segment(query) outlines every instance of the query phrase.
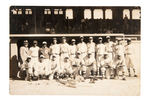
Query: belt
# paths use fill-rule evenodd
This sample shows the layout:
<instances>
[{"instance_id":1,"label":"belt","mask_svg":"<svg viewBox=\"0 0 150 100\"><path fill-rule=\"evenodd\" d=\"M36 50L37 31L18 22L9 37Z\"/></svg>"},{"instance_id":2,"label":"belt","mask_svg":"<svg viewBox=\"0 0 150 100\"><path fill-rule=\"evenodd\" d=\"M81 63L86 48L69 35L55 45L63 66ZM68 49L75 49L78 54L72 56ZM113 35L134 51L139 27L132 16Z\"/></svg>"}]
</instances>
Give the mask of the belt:
<instances>
[{"instance_id":1,"label":"belt","mask_svg":"<svg viewBox=\"0 0 150 100\"><path fill-rule=\"evenodd\" d=\"M67 52L60 52L63 53L69 53Z\"/></svg>"},{"instance_id":2,"label":"belt","mask_svg":"<svg viewBox=\"0 0 150 100\"><path fill-rule=\"evenodd\" d=\"M126 53L126 55L131 55L131 53Z\"/></svg>"},{"instance_id":3,"label":"belt","mask_svg":"<svg viewBox=\"0 0 150 100\"><path fill-rule=\"evenodd\" d=\"M37 56L30 56L34 58L39 57Z\"/></svg>"},{"instance_id":4,"label":"belt","mask_svg":"<svg viewBox=\"0 0 150 100\"><path fill-rule=\"evenodd\" d=\"M70 54L73 55L75 55L75 53Z\"/></svg>"},{"instance_id":5,"label":"belt","mask_svg":"<svg viewBox=\"0 0 150 100\"><path fill-rule=\"evenodd\" d=\"M52 55L55 54L56 55L60 55L57 53L52 53Z\"/></svg>"}]
</instances>

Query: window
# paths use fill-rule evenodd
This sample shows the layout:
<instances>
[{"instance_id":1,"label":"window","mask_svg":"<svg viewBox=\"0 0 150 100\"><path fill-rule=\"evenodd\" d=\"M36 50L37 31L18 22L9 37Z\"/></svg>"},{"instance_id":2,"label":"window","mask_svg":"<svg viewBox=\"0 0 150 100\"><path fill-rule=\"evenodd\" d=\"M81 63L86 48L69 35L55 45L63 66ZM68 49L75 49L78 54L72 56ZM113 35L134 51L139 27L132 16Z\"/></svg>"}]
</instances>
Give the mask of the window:
<instances>
[{"instance_id":1,"label":"window","mask_svg":"<svg viewBox=\"0 0 150 100\"><path fill-rule=\"evenodd\" d=\"M68 16L68 19L73 19L73 10L71 9L66 9L66 20Z\"/></svg>"},{"instance_id":2,"label":"window","mask_svg":"<svg viewBox=\"0 0 150 100\"><path fill-rule=\"evenodd\" d=\"M31 15L32 14L32 10L30 9L25 9L25 14L27 15Z\"/></svg>"},{"instance_id":3,"label":"window","mask_svg":"<svg viewBox=\"0 0 150 100\"><path fill-rule=\"evenodd\" d=\"M103 19L103 10L101 9L94 9L94 19Z\"/></svg>"},{"instance_id":4,"label":"window","mask_svg":"<svg viewBox=\"0 0 150 100\"><path fill-rule=\"evenodd\" d=\"M135 9L133 10L132 11L132 19L140 19L141 17L141 11L139 9Z\"/></svg>"},{"instance_id":5,"label":"window","mask_svg":"<svg viewBox=\"0 0 150 100\"><path fill-rule=\"evenodd\" d=\"M130 18L130 13L129 9L124 9L123 12L123 19L124 19L126 15L129 20Z\"/></svg>"},{"instance_id":6,"label":"window","mask_svg":"<svg viewBox=\"0 0 150 100\"><path fill-rule=\"evenodd\" d=\"M105 12L105 19L112 19L112 10L110 9L106 9Z\"/></svg>"},{"instance_id":7,"label":"window","mask_svg":"<svg viewBox=\"0 0 150 100\"><path fill-rule=\"evenodd\" d=\"M11 12L12 10L12 14L17 15L18 13L18 15L22 14L22 9L12 9Z\"/></svg>"},{"instance_id":8,"label":"window","mask_svg":"<svg viewBox=\"0 0 150 100\"><path fill-rule=\"evenodd\" d=\"M59 14L63 14L63 13L62 9L59 9Z\"/></svg>"},{"instance_id":9,"label":"window","mask_svg":"<svg viewBox=\"0 0 150 100\"><path fill-rule=\"evenodd\" d=\"M44 14L50 15L51 14L51 10L49 9L44 9Z\"/></svg>"},{"instance_id":10,"label":"window","mask_svg":"<svg viewBox=\"0 0 150 100\"><path fill-rule=\"evenodd\" d=\"M89 9L85 9L84 12L84 19L91 19L91 10Z\"/></svg>"}]
</instances>

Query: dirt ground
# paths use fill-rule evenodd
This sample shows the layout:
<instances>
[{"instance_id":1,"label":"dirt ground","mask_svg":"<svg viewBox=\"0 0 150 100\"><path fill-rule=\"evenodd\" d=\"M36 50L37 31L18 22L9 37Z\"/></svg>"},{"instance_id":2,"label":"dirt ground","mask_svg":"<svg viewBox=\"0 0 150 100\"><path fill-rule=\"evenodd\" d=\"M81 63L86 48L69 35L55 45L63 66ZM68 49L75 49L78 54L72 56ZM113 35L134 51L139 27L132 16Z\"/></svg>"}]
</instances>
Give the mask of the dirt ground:
<instances>
[{"instance_id":1,"label":"dirt ground","mask_svg":"<svg viewBox=\"0 0 150 100\"><path fill-rule=\"evenodd\" d=\"M54 80L53 81L43 80L31 82L27 82L19 80L10 80L10 94L27 95L65 95L92 95L111 96L139 96L140 94L140 47L141 49L139 40L138 41L134 42L134 47L133 51L135 55L134 58L134 64L139 78L130 77L130 79L128 76L126 81L120 80L115 80L109 79L111 80L99 80L94 84L89 83L89 79L84 82L82 82L77 84L77 88L71 88L64 85Z\"/></svg>"},{"instance_id":2,"label":"dirt ground","mask_svg":"<svg viewBox=\"0 0 150 100\"><path fill-rule=\"evenodd\" d=\"M88 79L84 82L77 83L77 87L75 88L68 87L60 83L55 81L56 80L51 81L45 80L36 81L28 82L16 80L10 80L10 94L25 95L93 95L110 96L139 96L140 94L140 80L139 76L138 78L130 77L132 78L127 78L127 80L126 81L120 80L111 80L113 79L107 80L97 80L95 84L91 83L90 84Z\"/></svg>"}]
</instances>

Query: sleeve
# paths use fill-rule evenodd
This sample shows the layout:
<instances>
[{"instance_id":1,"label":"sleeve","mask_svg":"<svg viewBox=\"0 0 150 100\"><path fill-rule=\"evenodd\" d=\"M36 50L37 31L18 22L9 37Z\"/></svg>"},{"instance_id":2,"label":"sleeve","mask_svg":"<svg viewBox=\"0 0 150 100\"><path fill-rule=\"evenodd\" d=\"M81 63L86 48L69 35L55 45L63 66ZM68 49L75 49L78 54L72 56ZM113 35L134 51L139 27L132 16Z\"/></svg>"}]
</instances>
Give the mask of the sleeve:
<instances>
[{"instance_id":1,"label":"sleeve","mask_svg":"<svg viewBox=\"0 0 150 100\"><path fill-rule=\"evenodd\" d=\"M20 51L20 56L22 61L26 60L25 59L24 54L24 50L21 46Z\"/></svg>"}]
</instances>

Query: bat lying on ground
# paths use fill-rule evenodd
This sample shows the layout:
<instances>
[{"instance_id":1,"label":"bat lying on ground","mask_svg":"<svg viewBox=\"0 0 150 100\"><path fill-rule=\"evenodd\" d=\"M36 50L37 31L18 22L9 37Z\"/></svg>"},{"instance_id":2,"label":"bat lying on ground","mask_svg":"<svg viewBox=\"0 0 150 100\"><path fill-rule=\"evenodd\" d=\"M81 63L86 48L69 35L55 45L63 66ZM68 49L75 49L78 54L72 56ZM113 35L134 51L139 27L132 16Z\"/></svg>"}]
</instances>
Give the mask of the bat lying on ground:
<instances>
[{"instance_id":1,"label":"bat lying on ground","mask_svg":"<svg viewBox=\"0 0 150 100\"><path fill-rule=\"evenodd\" d=\"M58 79L57 82L58 82L65 85L65 86L73 88L76 88L76 81L72 79Z\"/></svg>"}]
</instances>

